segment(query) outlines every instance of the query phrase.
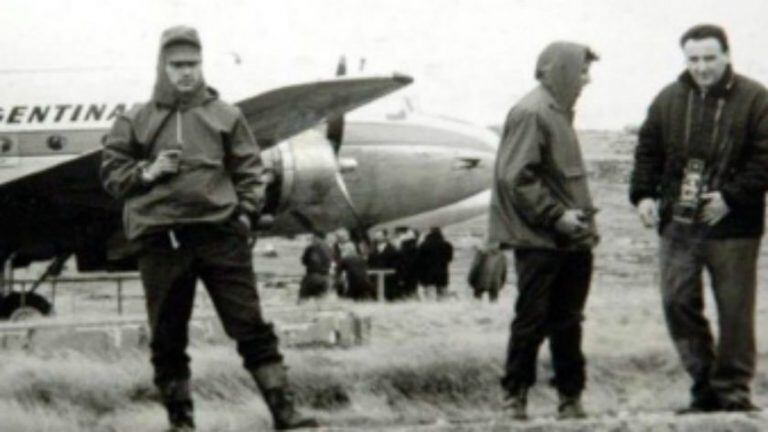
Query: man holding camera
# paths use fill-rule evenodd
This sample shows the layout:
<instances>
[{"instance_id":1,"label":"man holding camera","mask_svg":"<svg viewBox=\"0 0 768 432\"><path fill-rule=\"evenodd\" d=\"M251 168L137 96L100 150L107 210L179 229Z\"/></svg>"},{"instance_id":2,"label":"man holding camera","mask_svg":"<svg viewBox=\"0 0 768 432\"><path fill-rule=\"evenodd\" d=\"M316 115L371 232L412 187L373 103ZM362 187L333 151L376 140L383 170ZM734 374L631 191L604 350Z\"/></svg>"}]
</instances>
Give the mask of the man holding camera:
<instances>
[{"instance_id":1,"label":"man holding camera","mask_svg":"<svg viewBox=\"0 0 768 432\"><path fill-rule=\"evenodd\" d=\"M598 57L586 46L569 42L555 42L546 47L538 59L534 76L540 83L516 104L508 114L497 154L490 211L488 242L514 249L519 294L512 323L502 386L506 393L505 404L514 419L525 420L528 389L535 383L538 350L545 338L549 338L554 374L553 382L559 394L558 416L564 419L585 417L580 398L585 385L585 359L581 349L583 311L588 294L593 266L592 248L597 244L598 238L593 216L596 210L593 205L579 143L572 124L574 107L583 87L590 82L589 67Z\"/></svg>"},{"instance_id":2,"label":"man holding camera","mask_svg":"<svg viewBox=\"0 0 768 432\"><path fill-rule=\"evenodd\" d=\"M728 40L722 28L712 25L698 25L683 33L680 43L688 69L673 83L664 88L652 103L640 131L630 189L630 200L637 208L643 224L648 227L658 226L660 237L661 290L667 326L684 366L693 379L691 405L680 412L747 411L756 409L751 403L750 384L755 368L754 317L757 261L761 236L764 229L764 194L768 186L768 93L762 85L733 71L730 62ZM720 327L720 340L715 344L703 311L702 269L710 273Z\"/></svg>"},{"instance_id":3,"label":"man holding camera","mask_svg":"<svg viewBox=\"0 0 768 432\"><path fill-rule=\"evenodd\" d=\"M258 148L239 109L218 99L216 91L206 86L202 73L201 43L194 28L179 26L163 31L157 69L157 79L151 100L117 119L105 141L101 171L105 190L124 202L124 226L127 237L139 247L138 263L145 291L151 334L151 358L157 384L173 431L194 430L193 405L190 390L190 359L186 353L189 320L192 312L197 279L202 280L221 319L226 333L235 340L245 368L252 374L272 414L276 430L317 425L314 420L301 418L295 411L275 333L271 325L263 320L256 288L249 237L263 204L264 185L260 179L263 169Z\"/></svg>"}]
</instances>

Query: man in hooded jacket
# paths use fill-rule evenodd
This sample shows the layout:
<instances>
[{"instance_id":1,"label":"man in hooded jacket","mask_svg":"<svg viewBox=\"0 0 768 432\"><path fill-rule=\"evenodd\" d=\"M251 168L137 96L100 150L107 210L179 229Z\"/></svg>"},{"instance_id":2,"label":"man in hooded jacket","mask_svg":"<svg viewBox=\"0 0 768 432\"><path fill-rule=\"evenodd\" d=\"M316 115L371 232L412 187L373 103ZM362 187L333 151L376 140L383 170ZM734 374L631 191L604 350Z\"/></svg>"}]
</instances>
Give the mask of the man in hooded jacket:
<instances>
[{"instance_id":1,"label":"man in hooded jacket","mask_svg":"<svg viewBox=\"0 0 768 432\"><path fill-rule=\"evenodd\" d=\"M151 100L117 119L105 141L101 171L104 187L113 196L124 201L124 227L128 239L137 245L139 267L145 291L151 335L151 358L155 373L154 380L160 391L173 430L194 430L193 407L189 383L190 377L189 358L186 353L189 320L192 312L196 281L203 280L227 334L235 340L245 367L251 372L264 396L278 430L316 425L314 420L301 418L295 411L275 333L271 325L263 320L256 289L249 238L253 224L258 218L263 204L264 188L261 178L263 169L258 148L242 114L237 108L218 99L216 91L206 86L202 76L201 45L196 29L178 26L163 31L157 69L157 79Z\"/></svg>"},{"instance_id":2,"label":"man in hooded jacket","mask_svg":"<svg viewBox=\"0 0 768 432\"><path fill-rule=\"evenodd\" d=\"M549 337L554 373L553 382L559 393L558 413L561 418L579 418L585 415L579 399L585 384L585 360L581 348L581 323L592 272L592 248L598 241L593 215L595 211L589 191L580 148L572 123L574 106L583 86L589 82L588 67L597 57L588 47L568 42L555 42L546 47L539 57L535 75L540 84L519 101L508 113L497 155L490 211L488 241L514 250L519 294L515 306L502 385L507 394L505 403L516 419L526 419L527 390L534 384L538 349L545 337Z\"/></svg>"}]
</instances>

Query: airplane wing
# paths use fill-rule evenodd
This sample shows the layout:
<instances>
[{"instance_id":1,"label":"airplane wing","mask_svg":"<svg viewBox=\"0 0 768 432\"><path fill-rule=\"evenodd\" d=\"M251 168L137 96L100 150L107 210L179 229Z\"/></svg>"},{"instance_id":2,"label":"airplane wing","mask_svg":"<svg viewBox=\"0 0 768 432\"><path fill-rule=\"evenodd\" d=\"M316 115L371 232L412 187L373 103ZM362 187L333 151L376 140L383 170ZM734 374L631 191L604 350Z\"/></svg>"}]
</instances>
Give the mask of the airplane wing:
<instances>
[{"instance_id":1,"label":"airplane wing","mask_svg":"<svg viewBox=\"0 0 768 432\"><path fill-rule=\"evenodd\" d=\"M23 172L20 176L8 179L0 185L0 238L0 257L3 261L11 252L15 253L13 266L25 266L30 262L75 253L78 258L78 268L85 271L92 262L95 268L109 268L106 261L108 240L113 233L119 232L120 222L120 203L113 199L103 190L99 179L100 149L94 149L73 158L61 157L57 160L52 157L40 164L33 158L27 157L20 163L39 167L37 172Z\"/></svg>"},{"instance_id":2,"label":"airplane wing","mask_svg":"<svg viewBox=\"0 0 768 432\"><path fill-rule=\"evenodd\" d=\"M410 84L413 80L408 76L396 74L390 77L358 78L348 78L316 82L279 88L242 101L237 104L245 116L255 136L263 147L267 147L311 127L328 118L341 115Z\"/></svg>"},{"instance_id":3,"label":"airplane wing","mask_svg":"<svg viewBox=\"0 0 768 432\"><path fill-rule=\"evenodd\" d=\"M113 201L103 190L99 178L99 166L101 158L101 148L73 157L53 157L36 160L32 158L25 162L24 169L16 171L15 176L3 178L0 184L0 193L8 197L25 197L44 196L47 200L67 205L80 205L93 208L115 207Z\"/></svg>"}]
</instances>

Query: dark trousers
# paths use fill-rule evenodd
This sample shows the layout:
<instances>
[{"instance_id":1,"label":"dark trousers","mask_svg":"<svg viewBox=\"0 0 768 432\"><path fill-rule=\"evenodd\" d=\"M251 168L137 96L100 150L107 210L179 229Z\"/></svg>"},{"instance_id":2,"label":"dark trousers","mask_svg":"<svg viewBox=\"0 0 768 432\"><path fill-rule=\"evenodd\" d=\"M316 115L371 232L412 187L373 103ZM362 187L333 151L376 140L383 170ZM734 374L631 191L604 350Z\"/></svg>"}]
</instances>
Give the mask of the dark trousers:
<instances>
[{"instance_id":1,"label":"dark trousers","mask_svg":"<svg viewBox=\"0 0 768 432\"><path fill-rule=\"evenodd\" d=\"M665 235L661 239L660 261L662 299L668 329L685 368L693 379L692 395L694 399L705 398L713 394L724 403L749 401L750 396L750 384L755 368L755 341L754 326L756 279L756 267L760 241L756 238L710 240L695 236L686 237ZM720 339L715 345L708 321L703 314L704 302L702 280L702 272L705 267L711 277L720 330Z\"/></svg>"},{"instance_id":2,"label":"dark trousers","mask_svg":"<svg viewBox=\"0 0 768 432\"><path fill-rule=\"evenodd\" d=\"M237 347L247 370L254 370L263 365L282 361L277 338L272 327L263 320L257 292L247 235L229 224L218 226L199 225L173 230L179 244L177 249L172 248L169 231L153 234L143 239L139 259L139 268L146 295L146 301L151 333L151 359L155 373L155 383L161 387L170 382L190 379L189 356L185 353L188 342L188 323L192 313L197 279L202 279L227 334L237 341Z\"/></svg>"},{"instance_id":3,"label":"dark trousers","mask_svg":"<svg viewBox=\"0 0 768 432\"><path fill-rule=\"evenodd\" d=\"M512 322L507 355L505 375L502 379L502 386L512 393L522 387L530 387L535 383L538 350L545 337L549 337L554 373L553 385L564 395L573 396L580 394L584 387L586 378L584 356L581 349L583 311L588 293L591 278L593 258L590 251L571 252L539 249L519 249L514 251L519 292L515 308L515 316Z\"/></svg>"},{"instance_id":4,"label":"dark trousers","mask_svg":"<svg viewBox=\"0 0 768 432\"><path fill-rule=\"evenodd\" d=\"M298 296L299 300L303 300L311 298L317 298L325 296L328 292L331 282L330 275L319 273L311 272L305 274L301 281Z\"/></svg>"},{"instance_id":5,"label":"dark trousers","mask_svg":"<svg viewBox=\"0 0 768 432\"><path fill-rule=\"evenodd\" d=\"M489 294L489 301L492 302L496 302L498 299L498 289L496 288L491 288L487 291ZM483 293L486 292L485 290L481 289L475 289L473 290L474 296L477 300L482 300Z\"/></svg>"}]
</instances>

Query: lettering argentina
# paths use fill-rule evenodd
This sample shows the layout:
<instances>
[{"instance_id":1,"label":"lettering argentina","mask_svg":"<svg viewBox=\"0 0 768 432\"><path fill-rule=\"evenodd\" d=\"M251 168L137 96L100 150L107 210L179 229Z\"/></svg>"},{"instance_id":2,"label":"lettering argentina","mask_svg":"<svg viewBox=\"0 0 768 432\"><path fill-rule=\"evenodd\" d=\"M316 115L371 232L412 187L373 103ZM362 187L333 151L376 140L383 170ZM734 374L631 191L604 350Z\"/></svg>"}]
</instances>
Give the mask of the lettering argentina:
<instances>
[{"instance_id":1,"label":"lettering argentina","mask_svg":"<svg viewBox=\"0 0 768 432\"><path fill-rule=\"evenodd\" d=\"M61 104L39 105L17 105L9 107L0 107L0 123L9 125L18 124L73 123L82 123L111 121L119 115L125 112L132 105L121 103L103 104Z\"/></svg>"}]
</instances>

